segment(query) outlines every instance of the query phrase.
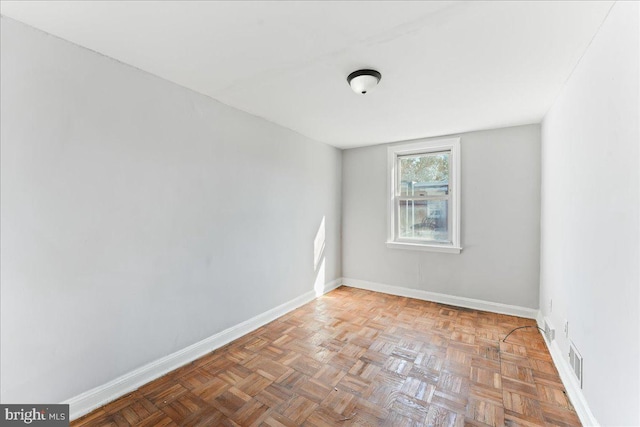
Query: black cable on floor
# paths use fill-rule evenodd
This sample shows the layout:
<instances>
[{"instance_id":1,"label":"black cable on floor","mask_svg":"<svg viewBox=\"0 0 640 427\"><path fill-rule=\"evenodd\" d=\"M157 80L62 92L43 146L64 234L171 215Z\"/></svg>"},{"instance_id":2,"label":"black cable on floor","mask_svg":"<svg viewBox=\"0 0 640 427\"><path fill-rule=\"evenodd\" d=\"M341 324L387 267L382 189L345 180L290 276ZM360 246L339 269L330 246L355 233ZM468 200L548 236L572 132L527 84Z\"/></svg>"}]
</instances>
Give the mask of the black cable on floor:
<instances>
[{"instance_id":1,"label":"black cable on floor","mask_svg":"<svg viewBox=\"0 0 640 427\"><path fill-rule=\"evenodd\" d=\"M543 329L537 326L520 326L522 327L517 327L511 330L505 337L502 341L502 342L506 342L506 340L511 334L517 330L527 328L536 328L540 330L544 335L545 331Z\"/></svg>"}]
</instances>

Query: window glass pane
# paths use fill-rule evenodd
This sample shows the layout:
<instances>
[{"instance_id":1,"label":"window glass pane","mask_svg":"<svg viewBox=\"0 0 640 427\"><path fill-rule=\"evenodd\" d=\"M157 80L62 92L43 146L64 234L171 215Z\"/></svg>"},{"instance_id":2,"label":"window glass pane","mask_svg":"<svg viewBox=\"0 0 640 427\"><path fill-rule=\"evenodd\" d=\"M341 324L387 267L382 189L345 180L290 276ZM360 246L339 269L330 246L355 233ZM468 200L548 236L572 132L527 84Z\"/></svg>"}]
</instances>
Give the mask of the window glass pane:
<instances>
[{"instance_id":1,"label":"window glass pane","mask_svg":"<svg viewBox=\"0 0 640 427\"><path fill-rule=\"evenodd\" d=\"M399 203L398 222L399 228L399 238L403 239L417 239L440 242L449 242L448 211L448 200L401 200Z\"/></svg>"},{"instance_id":2,"label":"window glass pane","mask_svg":"<svg viewBox=\"0 0 640 427\"><path fill-rule=\"evenodd\" d=\"M401 196L417 196L444 195L448 194L449 188L449 168L450 152L438 152L434 153L404 156L398 157L399 169L400 171L399 188Z\"/></svg>"}]
</instances>

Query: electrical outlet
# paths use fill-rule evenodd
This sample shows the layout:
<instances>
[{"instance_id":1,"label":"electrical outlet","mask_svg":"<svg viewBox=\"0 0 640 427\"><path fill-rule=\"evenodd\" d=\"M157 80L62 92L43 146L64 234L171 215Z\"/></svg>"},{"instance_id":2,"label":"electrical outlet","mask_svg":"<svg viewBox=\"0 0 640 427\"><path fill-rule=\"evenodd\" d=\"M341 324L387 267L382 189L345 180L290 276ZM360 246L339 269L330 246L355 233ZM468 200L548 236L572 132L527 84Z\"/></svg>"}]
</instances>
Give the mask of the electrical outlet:
<instances>
[{"instance_id":1,"label":"electrical outlet","mask_svg":"<svg viewBox=\"0 0 640 427\"><path fill-rule=\"evenodd\" d=\"M569 325L568 320L565 319L564 324L564 329L565 337L568 338L569 336Z\"/></svg>"},{"instance_id":2,"label":"electrical outlet","mask_svg":"<svg viewBox=\"0 0 640 427\"><path fill-rule=\"evenodd\" d=\"M544 333L546 338L549 343L555 339L555 329L549 319L545 317L544 320Z\"/></svg>"},{"instance_id":3,"label":"electrical outlet","mask_svg":"<svg viewBox=\"0 0 640 427\"><path fill-rule=\"evenodd\" d=\"M553 307L553 301L551 298L549 301L549 311L551 314Z\"/></svg>"}]
</instances>

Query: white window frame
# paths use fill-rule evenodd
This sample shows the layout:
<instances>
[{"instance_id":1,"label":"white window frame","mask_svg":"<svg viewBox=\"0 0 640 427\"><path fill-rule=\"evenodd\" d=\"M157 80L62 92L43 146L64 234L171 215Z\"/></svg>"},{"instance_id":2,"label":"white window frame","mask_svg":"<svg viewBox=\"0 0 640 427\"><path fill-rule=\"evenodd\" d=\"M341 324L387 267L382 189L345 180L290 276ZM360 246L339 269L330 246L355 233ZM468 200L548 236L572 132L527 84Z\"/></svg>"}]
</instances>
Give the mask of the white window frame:
<instances>
[{"instance_id":1,"label":"white window frame","mask_svg":"<svg viewBox=\"0 0 640 427\"><path fill-rule=\"evenodd\" d=\"M461 226L460 211L461 192L460 187L461 181L460 138L447 138L441 139L421 140L409 143L388 146L388 233L386 246L391 248L441 252L459 254L462 249L460 242L460 230ZM431 241L409 241L398 238L397 234L398 226L397 216L399 197L396 186L398 175L398 157L407 155L436 153L434 152L450 151L449 203L448 212L451 242L442 243Z\"/></svg>"}]
</instances>

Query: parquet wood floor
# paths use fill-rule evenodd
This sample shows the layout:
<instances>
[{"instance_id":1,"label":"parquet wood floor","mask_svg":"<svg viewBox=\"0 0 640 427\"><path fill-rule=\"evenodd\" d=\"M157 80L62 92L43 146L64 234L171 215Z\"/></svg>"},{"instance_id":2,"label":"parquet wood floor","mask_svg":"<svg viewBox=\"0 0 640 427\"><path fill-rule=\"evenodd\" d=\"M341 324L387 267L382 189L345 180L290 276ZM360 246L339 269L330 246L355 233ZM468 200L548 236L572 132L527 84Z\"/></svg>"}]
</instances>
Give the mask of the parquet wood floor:
<instances>
[{"instance_id":1,"label":"parquet wood floor","mask_svg":"<svg viewBox=\"0 0 640 427\"><path fill-rule=\"evenodd\" d=\"M538 329L530 328L515 331L505 343L501 341L509 331L518 326L536 326L533 320L461 308L345 287L341 287L225 346L73 422L71 426L373 426L573 426L580 425Z\"/></svg>"}]
</instances>

